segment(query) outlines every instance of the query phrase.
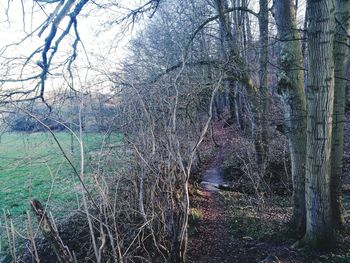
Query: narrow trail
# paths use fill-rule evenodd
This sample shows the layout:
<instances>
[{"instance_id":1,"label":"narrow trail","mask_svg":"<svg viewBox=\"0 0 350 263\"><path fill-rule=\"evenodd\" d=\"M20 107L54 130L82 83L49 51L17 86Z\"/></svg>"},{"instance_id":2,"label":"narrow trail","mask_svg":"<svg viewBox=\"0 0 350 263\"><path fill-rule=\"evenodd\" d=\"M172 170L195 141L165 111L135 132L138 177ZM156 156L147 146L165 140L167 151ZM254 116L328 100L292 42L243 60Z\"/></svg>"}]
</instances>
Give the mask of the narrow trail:
<instances>
[{"instance_id":1,"label":"narrow trail","mask_svg":"<svg viewBox=\"0 0 350 263\"><path fill-rule=\"evenodd\" d=\"M209 166L204 172L202 176L202 180L201 185L208 193L218 192L218 187L225 184L223 173L222 164L227 147L223 146L224 147L221 147L217 155L216 156L209 165Z\"/></svg>"},{"instance_id":2,"label":"narrow trail","mask_svg":"<svg viewBox=\"0 0 350 263\"><path fill-rule=\"evenodd\" d=\"M226 182L224 178L224 167L223 163L227 161L226 167L230 167L230 163L233 158L232 154L243 156L248 151L252 151L250 142L241 131L228 127L223 123L218 121L213 123L213 136L216 142L221 146L211 160L209 156L215 146L209 141L202 143L203 160L210 160L202 168L200 176L202 182L200 186L201 193L195 193L191 197L191 209L197 209L197 219L190 223L187 262L194 263L293 263L332 262L337 259L336 255L347 255L349 242L345 241L346 245L334 253L323 254L318 251L313 252L290 248L296 240L289 236L287 224L291 215L291 205L287 199L292 197L278 189L285 189L286 185L281 185L275 179L268 177L271 187L275 187L277 191L264 196L264 203L250 191L250 179L243 174L239 174L234 170L228 170ZM270 142L270 155L277 158L271 167L277 176L282 173L278 165L279 156L285 156L285 139L278 134L276 138ZM350 152L346 151L344 157L344 168L347 172L350 167ZM221 188L228 192L219 192L218 185L226 185L230 186ZM345 137L345 145L350 146L350 137ZM350 133L349 124L345 128L345 135ZM348 187L350 183L350 177L346 176L345 181ZM347 241L349 236L347 228L344 232ZM348 111L346 120L350 118ZM285 162L281 167L285 170ZM321 255L323 256L322 260L318 261Z\"/></svg>"},{"instance_id":3,"label":"narrow trail","mask_svg":"<svg viewBox=\"0 0 350 263\"><path fill-rule=\"evenodd\" d=\"M189 262L204 263L232 262L233 253L234 241L228 231L223 201L220 199L217 186L224 184L223 172L221 167L224 157L226 147L222 147L219 152L209 165L203 174L202 178L203 180L201 184L203 195L193 206L201 212L203 216L195 230L195 234L189 241L189 249L188 254Z\"/></svg>"},{"instance_id":4,"label":"narrow trail","mask_svg":"<svg viewBox=\"0 0 350 263\"><path fill-rule=\"evenodd\" d=\"M236 262L241 263L296 263L309 262L305 258L289 248L287 244L271 244L254 239L248 236L240 237L234 237L230 230L230 221L232 218L226 208L223 198L219 192L218 185L225 185L223 173L222 164L228 151L229 145L224 144L219 150L217 154L202 173L202 181L201 185L202 196L191 199L191 207L199 211L202 216L195 224L189 239L188 248L188 262L195 263L232 263Z\"/></svg>"}]
</instances>

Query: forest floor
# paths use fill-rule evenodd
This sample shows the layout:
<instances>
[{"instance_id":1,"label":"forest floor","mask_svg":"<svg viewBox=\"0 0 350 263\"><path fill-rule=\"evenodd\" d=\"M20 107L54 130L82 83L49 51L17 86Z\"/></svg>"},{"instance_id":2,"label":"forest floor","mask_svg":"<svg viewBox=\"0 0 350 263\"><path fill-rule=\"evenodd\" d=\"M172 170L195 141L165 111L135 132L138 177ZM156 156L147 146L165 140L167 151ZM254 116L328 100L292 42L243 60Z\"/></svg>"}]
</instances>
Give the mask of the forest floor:
<instances>
[{"instance_id":1,"label":"forest floor","mask_svg":"<svg viewBox=\"0 0 350 263\"><path fill-rule=\"evenodd\" d=\"M218 121L213 128L216 144L221 145L211 152L214 143L212 139L208 139L204 144L202 150L206 154L203 158L203 164L197 176L197 181L191 192L191 209L189 219L189 240L188 261L193 263L230 262L292 263L303 262L350 262L350 254L348 250L350 246L350 235L349 196L346 189L344 196L345 214L347 224L335 249L325 252L317 252L304 249L295 249L291 247L296 240L289 234L288 223L291 213L291 190L288 159L287 144L285 136L276 134L270 146L271 162L263 179L245 160L250 160L251 144L240 131L234 129ZM347 171L349 161L345 153L345 166ZM346 149L349 143L346 138ZM345 133L349 132L348 126ZM217 187L219 183L222 187Z\"/></svg>"}]
</instances>

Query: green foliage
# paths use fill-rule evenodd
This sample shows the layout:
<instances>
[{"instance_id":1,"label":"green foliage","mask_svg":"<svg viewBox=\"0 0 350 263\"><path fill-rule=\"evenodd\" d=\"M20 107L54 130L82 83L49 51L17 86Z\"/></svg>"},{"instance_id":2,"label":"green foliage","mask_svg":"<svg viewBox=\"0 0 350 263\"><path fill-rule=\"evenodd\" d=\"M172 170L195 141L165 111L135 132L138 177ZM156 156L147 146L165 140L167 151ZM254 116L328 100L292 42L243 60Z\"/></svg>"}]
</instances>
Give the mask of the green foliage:
<instances>
[{"instance_id":1,"label":"green foliage","mask_svg":"<svg viewBox=\"0 0 350 263\"><path fill-rule=\"evenodd\" d=\"M196 228L199 222L203 217L203 213L199 210L195 208L191 208L189 212L188 219L188 231L190 236L193 236L197 233L197 229Z\"/></svg>"},{"instance_id":2,"label":"green foliage","mask_svg":"<svg viewBox=\"0 0 350 263\"><path fill-rule=\"evenodd\" d=\"M201 211L195 208L191 208L188 217L189 215L189 222L190 224L194 224L199 223L197 222L203 218L203 215Z\"/></svg>"}]
</instances>

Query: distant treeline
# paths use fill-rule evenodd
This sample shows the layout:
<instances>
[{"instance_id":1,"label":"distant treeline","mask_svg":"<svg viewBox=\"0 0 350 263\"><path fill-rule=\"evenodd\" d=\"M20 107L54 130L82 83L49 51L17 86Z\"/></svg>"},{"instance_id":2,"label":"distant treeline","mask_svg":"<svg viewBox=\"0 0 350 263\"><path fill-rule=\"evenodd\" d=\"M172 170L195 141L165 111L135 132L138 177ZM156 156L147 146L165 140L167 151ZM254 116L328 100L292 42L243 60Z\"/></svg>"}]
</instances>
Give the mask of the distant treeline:
<instances>
[{"instance_id":1,"label":"distant treeline","mask_svg":"<svg viewBox=\"0 0 350 263\"><path fill-rule=\"evenodd\" d=\"M54 131L62 131L66 129L67 123L60 123L52 119L48 118L38 121L34 118L33 117L21 114L16 114L13 118L8 124L9 124L9 128L11 131L30 132L37 132L47 130L47 127Z\"/></svg>"},{"instance_id":2,"label":"distant treeline","mask_svg":"<svg viewBox=\"0 0 350 263\"><path fill-rule=\"evenodd\" d=\"M115 104L110 102L103 94L90 94L84 98L85 102L84 109L80 112L79 107L79 102L74 98L59 98L56 100L62 100L58 103L49 107L45 104L33 103L24 103L19 110L10 113L0 121L6 123L7 130L19 132L38 132L50 129L53 131L62 131L67 129L78 130L80 122L86 132L97 132L110 130L112 123L110 120L115 118L117 114L117 108ZM79 120L79 111L81 116L81 120Z\"/></svg>"}]
</instances>

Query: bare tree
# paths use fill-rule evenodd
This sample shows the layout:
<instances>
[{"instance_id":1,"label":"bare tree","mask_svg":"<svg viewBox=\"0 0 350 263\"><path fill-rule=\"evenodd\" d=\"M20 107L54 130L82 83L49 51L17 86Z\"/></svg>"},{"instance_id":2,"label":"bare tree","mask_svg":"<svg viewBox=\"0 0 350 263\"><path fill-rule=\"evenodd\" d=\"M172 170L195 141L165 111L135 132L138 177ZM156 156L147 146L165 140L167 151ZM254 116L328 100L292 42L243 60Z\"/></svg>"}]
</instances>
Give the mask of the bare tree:
<instances>
[{"instance_id":1,"label":"bare tree","mask_svg":"<svg viewBox=\"0 0 350 263\"><path fill-rule=\"evenodd\" d=\"M259 82L260 109L261 125L261 142L263 147L263 151L261 155L262 160L258 160L259 163L265 163L266 166L268 151L268 125L269 103L268 68L269 35L268 33L269 21L268 0L260 0L259 3L260 7L259 16L259 32L260 58L259 65L260 63Z\"/></svg>"},{"instance_id":2,"label":"bare tree","mask_svg":"<svg viewBox=\"0 0 350 263\"><path fill-rule=\"evenodd\" d=\"M291 159L293 187L293 207L292 228L300 237L304 234L306 221L305 198L305 173L306 151L306 99L304 89L304 82L303 61L301 45L301 38L297 28L295 12L293 1L284 2L278 1L274 1L274 15L278 32L278 36L281 47L279 62L280 71L278 73L278 91L283 101L285 112L285 121L287 128L287 133L289 144Z\"/></svg>"}]
</instances>

